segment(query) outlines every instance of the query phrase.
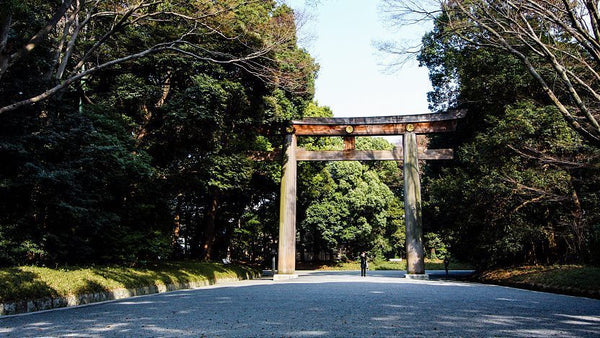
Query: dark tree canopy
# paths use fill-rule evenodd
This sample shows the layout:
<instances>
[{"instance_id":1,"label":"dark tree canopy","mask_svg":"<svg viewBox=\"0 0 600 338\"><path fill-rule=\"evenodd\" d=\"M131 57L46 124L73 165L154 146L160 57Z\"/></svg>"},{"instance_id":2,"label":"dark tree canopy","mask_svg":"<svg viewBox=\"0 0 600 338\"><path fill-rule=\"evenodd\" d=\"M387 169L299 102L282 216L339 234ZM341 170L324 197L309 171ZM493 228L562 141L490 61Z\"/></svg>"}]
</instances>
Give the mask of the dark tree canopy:
<instances>
[{"instance_id":1,"label":"dark tree canopy","mask_svg":"<svg viewBox=\"0 0 600 338\"><path fill-rule=\"evenodd\" d=\"M312 97L313 81L317 67L311 57L296 46L294 12L271 1L172 1L168 2L120 1L73 1L62 2L10 1L2 12L1 24L0 121L0 196L0 264L136 262L182 256L213 259L254 249L253 242L235 250L232 244L244 241L242 228L259 218L262 228L251 241L265 241L255 256L272 241L279 165L275 163L253 163L246 155L249 150L269 150L281 143L280 131L285 120L302 117L303 110Z\"/></svg>"},{"instance_id":2,"label":"dark tree canopy","mask_svg":"<svg viewBox=\"0 0 600 338\"><path fill-rule=\"evenodd\" d=\"M598 228L598 190L600 181L598 149L596 145L573 128L518 56L482 43L478 44L469 43L457 31L445 10L435 18L435 29L424 37L419 61L429 69L434 91L429 94L431 106L436 110L459 107L467 109L469 113L456 134L432 139L432 145L455 148L458 160L443 165L429 164L425 185L427 200L425 210L426 227L444 233L454 255L482 266L494 266L530 263L597 262ZM554 91L563 99L569 95L568 88L554 87ZM539 71L549 75L554 70L540 62L537 66Z\"/></svg>"},{"instance_id":3,"label":"dark tree canopy","mask_svg":"<svg viewBox=\"0 0 600 338\"><path fill-rule=\"evenodd\" d=\"M278 237L280 161L251 161L250 152L280 149L288 121L309 116L333 116L331 110L313 103L314 81L319 66L297 43L294 11L277 1L252 0L98 1L70 0L3 0L0 13L0 265L35 264L139 264L156 260L188 258L210 260L226 258L258 264L270 261ZM573 262L600 263L600 161L598 117L599 22L597 1L432 1L436 7L428 8L417 0L386 0L397 24L416 13L434 20L434 30L423 37L417 60L429 70L434 90L428 95L432 112L443 112L451 107L469 110L456 133L430 138L429 148L455 148L455 160L426 165L423 173L425 242L432 257L447 250L456 258L484 267L516 264ZM362 249L384 258L404 255L404 229L401 173L396 163L335 162L299 165L298 236L302 259L327 257L352 258ZM311 150L342 149L341 138L300 138L300 145ZM357 138L357 149L389 149L392 145L381 139Z\"/></svg>"}]
</instances>

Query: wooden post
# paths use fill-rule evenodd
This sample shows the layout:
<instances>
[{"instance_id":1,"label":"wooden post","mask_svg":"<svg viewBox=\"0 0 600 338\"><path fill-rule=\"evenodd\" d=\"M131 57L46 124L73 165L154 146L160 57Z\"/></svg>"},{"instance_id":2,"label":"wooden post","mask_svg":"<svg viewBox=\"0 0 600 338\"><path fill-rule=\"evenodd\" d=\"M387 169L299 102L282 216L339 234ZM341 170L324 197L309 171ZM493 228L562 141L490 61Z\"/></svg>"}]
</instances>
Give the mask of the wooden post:
<instances>
[{"instance_id":1,"label":"wooden post","mask_svg":"<svg viewBox=\"0 0 600 338\"><path fill-rule=\"evenodd\" d=\"M353 136L345 136L344 139L344 150L346 151L355 150L355 137Z\"/></svg>"},{"instance_id":2,"label":"wooden post","mask_svg":"<svg viewBox=\"0 0 600 338\"><path fill-rule=\"evenodd\" d=\"M274 276L274 280L294 278L298 276L295 275L296 235L296 196L297 166L296 155L297 139L295 134L286 135L286 148L282 176L281 182L280 205L279 237L278 258L278 273Z\"/></svg>"},{"instance_id":3,"label":"wooden post","mask_svg":"<svg viewBox=\"0 0 600 338\"><path fill-rule=\"evenodd\" d=\"M425 271L424 266L424 252L422 240L421 198L420 193L420 181L418 163L416 134L413 132L408 132L403 135L404 165L404 183L405 205L406 239L407 265L407 274L419 274L424 275Z\"/></svg>"}]
</instances>

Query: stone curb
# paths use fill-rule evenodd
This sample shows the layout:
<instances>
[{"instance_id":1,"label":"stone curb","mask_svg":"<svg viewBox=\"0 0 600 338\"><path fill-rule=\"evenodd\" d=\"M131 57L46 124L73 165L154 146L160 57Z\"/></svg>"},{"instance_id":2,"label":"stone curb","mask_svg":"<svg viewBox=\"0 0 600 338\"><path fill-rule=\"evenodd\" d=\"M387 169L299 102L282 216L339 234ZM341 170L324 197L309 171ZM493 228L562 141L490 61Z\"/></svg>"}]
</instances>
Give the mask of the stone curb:
<instances>
[{"instance_id":1,"label":"stone curb","mask_svg":"<svg viewBox=\"0 0 600 338\"><path fill-rule=\"evenodd\" d=\"M50 297L32 300L25 300L12 302L0 303L0 316L7 315L11 315L67 307L82 305L105 301L122 299L137 296L161 293L186 289L190 289L219 284L229 283L247 279L252 279L261 277L259 273L248 273L244 276L233 278L228 278L212 279L180 283L154 285L136 288L124 289L115 289L110 291L76 295L69 295L65 297L58 297L54 298Z\"/></svg>"}]
</instances>

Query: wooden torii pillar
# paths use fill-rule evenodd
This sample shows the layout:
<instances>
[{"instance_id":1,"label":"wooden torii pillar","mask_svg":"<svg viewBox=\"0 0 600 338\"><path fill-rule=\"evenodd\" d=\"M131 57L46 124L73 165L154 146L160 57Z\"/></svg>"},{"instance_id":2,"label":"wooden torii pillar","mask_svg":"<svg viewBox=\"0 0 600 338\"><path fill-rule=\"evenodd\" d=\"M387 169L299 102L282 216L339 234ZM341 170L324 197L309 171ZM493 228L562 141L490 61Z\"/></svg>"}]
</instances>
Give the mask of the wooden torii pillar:
<instances>
[{"instance_id":1,"label":"wooden torii pillar","mask_svg":"<svg viewBox=\"0 0 600 338\"><path fill-rule=\"evenodd\" d=\"M286 137L286 145L281 185L278 260L278 273L274 276L274 280L295 278L296 238L296 174L298 161L403 161L406 233L407 269L407 277L420 278L425 277L422 232L420 182L418 160L453 159L453 149L418 149L416 134L424 134L455 131L458 119L466 115L462 110L451 113L351 118L308 118L297 121L293 121ZM362 151L354 149L355 136L383 136L386 135L403 135L403 152L401 153L396 149L389 151L366 150ZM297 136L344 136L344 151L308 151L297 147Z\"/></svg>"}]
</instances>

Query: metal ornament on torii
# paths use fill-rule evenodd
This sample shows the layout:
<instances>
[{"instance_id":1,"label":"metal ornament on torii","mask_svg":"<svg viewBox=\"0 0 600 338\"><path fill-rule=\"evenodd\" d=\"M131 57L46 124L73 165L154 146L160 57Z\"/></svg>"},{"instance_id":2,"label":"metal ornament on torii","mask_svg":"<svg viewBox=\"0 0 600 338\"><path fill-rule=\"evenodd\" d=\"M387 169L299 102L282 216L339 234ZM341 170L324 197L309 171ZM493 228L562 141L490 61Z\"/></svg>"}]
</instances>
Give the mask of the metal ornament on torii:
<instances>
[{"instance_id":1,"label":"metal ornament on torii","mask_svg":"<svg viewBox=\"0 0 600 338\"><path fill-rule=\"evenodd\" d=\"M288 130L281 183L278 260L278 273L274 276L275 280L295 278L296 238L296 199L297 161L403 161L406 234L407 269L408 276L425 276L422 234L420 183L418 160L430 160L453 159L453 149L421 149L417 147L417 134L425 134L455 131L458 119L465 116L464 110L451 113L351 118L308 118L292 122ZM390 151L364 150L355 150L355 136L383 136L403 135L402 153L396 148ZM297 136L342 136L344 140L344 151L308 151L297 147Z\"/></svg>"}]
</instances>

